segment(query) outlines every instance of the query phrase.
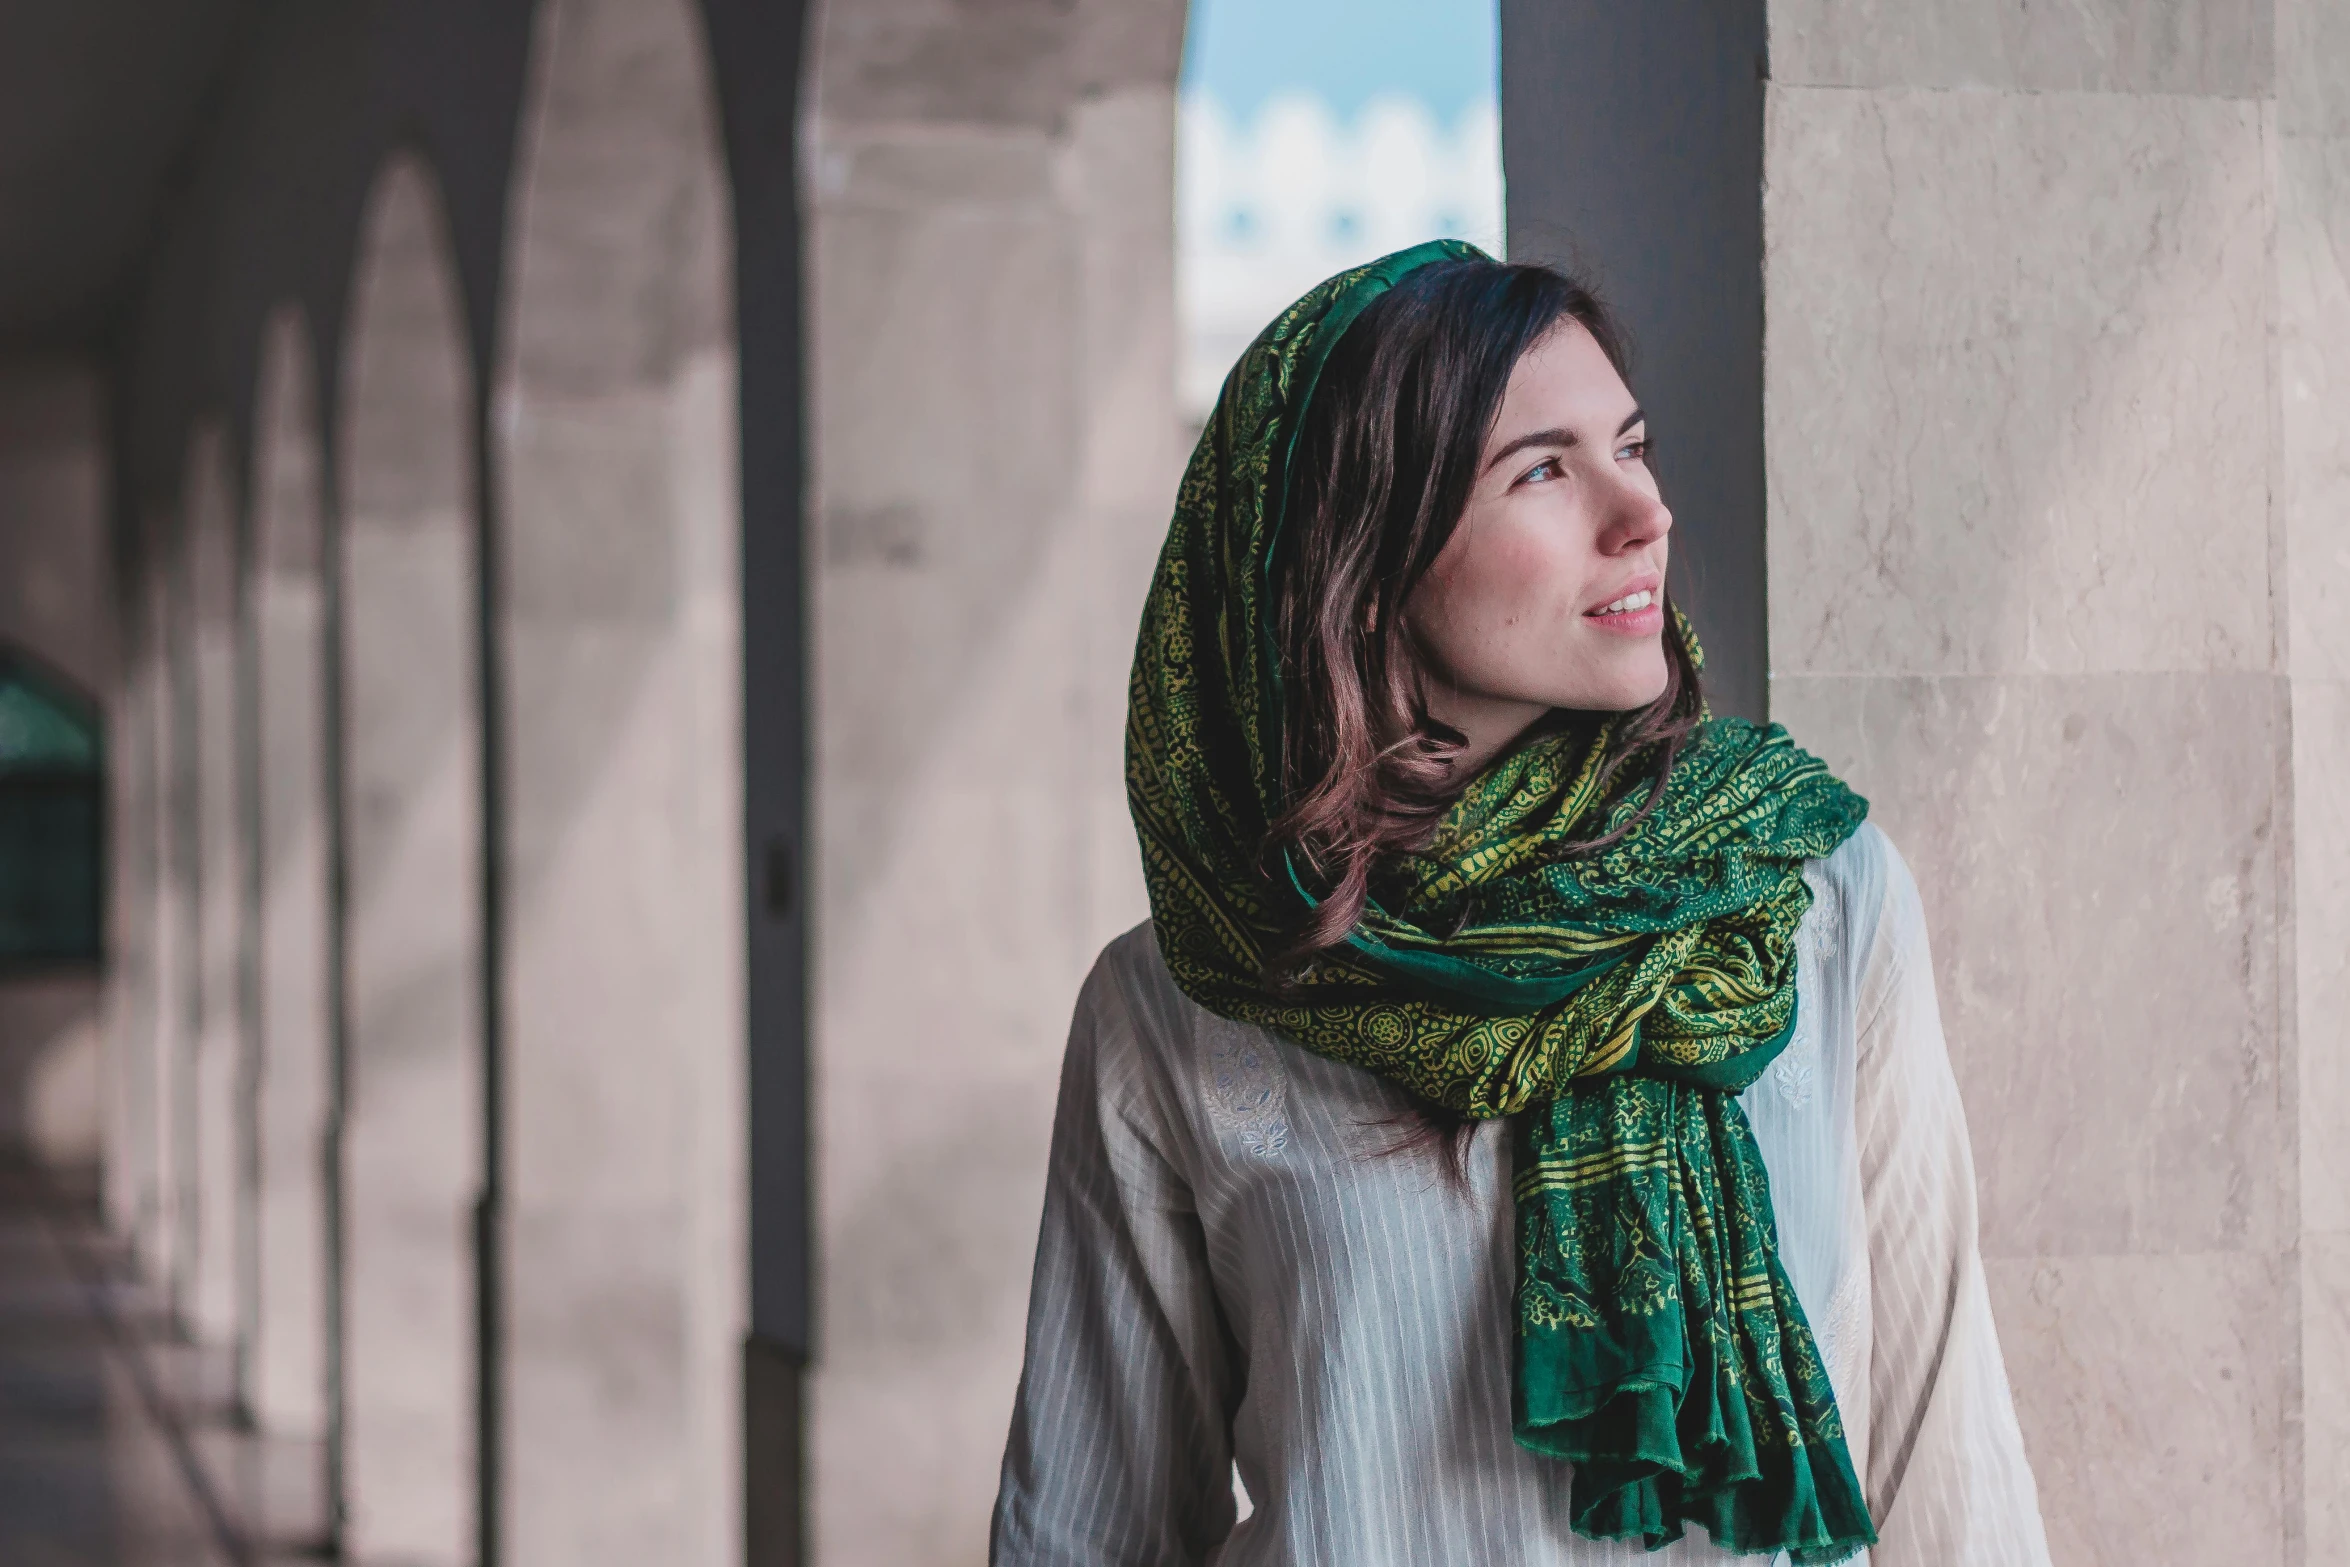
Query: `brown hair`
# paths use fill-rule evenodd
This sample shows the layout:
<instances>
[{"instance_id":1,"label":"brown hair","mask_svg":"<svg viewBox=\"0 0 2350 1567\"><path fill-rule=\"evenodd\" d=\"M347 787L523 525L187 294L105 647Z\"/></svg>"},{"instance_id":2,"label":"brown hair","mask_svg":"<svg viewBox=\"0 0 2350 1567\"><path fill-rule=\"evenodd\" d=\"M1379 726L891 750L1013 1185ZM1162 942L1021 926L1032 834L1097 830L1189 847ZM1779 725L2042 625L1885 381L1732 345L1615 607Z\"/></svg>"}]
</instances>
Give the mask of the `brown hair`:
<instances>
[{"instance_id":1,"label":"brown hair","mask_svg":"<svg viewBox=\"0 0 2350 1567\"><path fill-rule=\"evenodd\" d=\"M1419 267L1365 308L1331 351L1301 422L1273 575L1274 623L1283 689L1282 762L1287 806L1269 829L1263 852L1268 873L1284 880L1292 869L1313 897L1268 963L1267 983L1286 989L1303 964L1347 941L1361 920L1383 859L1424 845L1467 780L1451 767L1465 738L1429 717L1424 694L1425 667L1403 610L1463 516L1487 438L1518 360L1566 320L1581 323L1622 375L1629 369L1624 336L1591 288L1549 267L1467 258ZM1614 842L1653 807L1702 707L1695 657L1668 611L1666 689L1615 729L1603 764L1612 802L1647 788L1639 813L1565 852L1588 855ZM1458 1174L1473 1121L1430 1104L1400 1147L1441 1140ZM1599 715L1558 712L1538 728L1595 723Z\"/></svg>"}]
</instances>

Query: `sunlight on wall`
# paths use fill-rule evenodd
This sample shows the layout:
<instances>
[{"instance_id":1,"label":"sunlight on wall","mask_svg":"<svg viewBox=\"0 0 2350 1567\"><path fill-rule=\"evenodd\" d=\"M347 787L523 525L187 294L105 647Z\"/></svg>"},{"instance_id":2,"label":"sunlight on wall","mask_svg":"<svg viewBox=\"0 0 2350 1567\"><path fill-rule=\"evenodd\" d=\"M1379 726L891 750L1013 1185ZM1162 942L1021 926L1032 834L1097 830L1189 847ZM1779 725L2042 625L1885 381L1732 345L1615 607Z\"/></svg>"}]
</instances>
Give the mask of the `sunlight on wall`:
<instances>
[{"instance_id":1,"label":"sunlight on wall","mask_svg":"<svg viewBox=\"0 0 2350 1567\"><path fill-rule=\"evenodd\" d=\"M1196 0L1185 62L1177 150L1178 308L1182 333L1178 396L1186 416L1203 420L1231 363L1261 328L1300 293L1336 271L1426 239L1458 236L1502 254L1503 192L1496 94L1497 32L1492 0L1374 0L1342 9L1337 0Z\"/></svg>"}]
</instances>

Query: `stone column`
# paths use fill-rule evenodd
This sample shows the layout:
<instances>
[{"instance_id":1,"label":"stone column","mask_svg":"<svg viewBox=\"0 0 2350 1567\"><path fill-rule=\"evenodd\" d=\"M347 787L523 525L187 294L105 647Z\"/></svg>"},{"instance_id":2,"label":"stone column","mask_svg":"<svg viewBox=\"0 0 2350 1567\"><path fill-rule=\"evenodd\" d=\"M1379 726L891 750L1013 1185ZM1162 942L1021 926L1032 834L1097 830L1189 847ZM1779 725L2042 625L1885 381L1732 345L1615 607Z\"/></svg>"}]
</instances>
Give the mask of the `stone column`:
<instances>
[{"instance_id":1,"label":"stone column","mask_svg":"<svg viewBox=\"0 0 2350 1567\"><path fill-rule=\"evenodd\" d=\"M158 663L155 739L158 783L154 805L158 871L154 907L157 1022L153 1037L156 1091L153 1108L158 1170L156 1220L147 1234L146 1277L161 1289L173 1316L184 1321L190 1308L196 1215L193 1061L195 1030L195 935L192 622L186 542L179 516L166 512L151 520L148 536L156 546L150 581Z\"/></svg>"},{"instance_id":2,"label":"stone column","mask_svg":"<svg viewBox=\"0 0 2350 1567\"><path fill-rule=\"evenodd\" d=\"M264 334L255 421L251 603L258 772L257 1086L257 1286L251 1394L254 1417L272 1435L314 1437L325 1432L327 1383L326 1132L332 1017L329 967L326 598L323 575L323 455L317 419L311 339L297 307L274 313Z\"/></svg>"},{"instance_id":3,"label":"stone column","mask_svg":"<svg viewBox=\"0 0 2350 1567\"><path fill-rule=\"evenodd\" d=\"M2319 1492L2302 1453L2341 1402L2342 1314L2304 1333L2305 1271L2331 1256L2341 1181L2310 1178L2339 1144L2340 1029L2305 987L2339 984L2344 930L2338 684L2342 429L2350 417L2350 358L2342 353L2343 157L2317 85L2344 81L2339 20L2319 39L2316 7L2269 10L2228 4L1946 7L1774 0L1765 140L1766 423L1773 712L1866 792L1924 890L1949 1041L1970 1115L1992 1296L2058 1562L2289 1562L2340 1550L2342 1530L2303 1521Z\"/></svg>"},{"instance_id":4,"label":"stone column","mask_svg":"<svg viewBox=\"0 0 2350 1567\"><path fill-rule=\"evenodd\" d=\"M154 1124L156 1011L154 901L159 871L155 830L157 760L154 738L158 654L146 616L135 613L124 630L122 680L107 732L110 850L105 1050L108 1054L102 1173L104 1206L110 1228L144 1254L143 1233L152 1222L158 1182ZM131 592L117 600L135 609L144 608L144 592Z\"/></svg>"},{"instance_id":5,"label":"stone column","mask_svg":"<svg viewBox=\"0 0 2350 1567\"><path fill-rule=\"evenodd\" d=\"M476 1281L471 1230L482 1183L482 779L472 380L452 257L438 189L421 160L401 154L378 177L363 230L344 365L341 450L344 819L347 827L349 1036L346 1059L344 1348L347 1545L360 1562L445 1567L472 1560L476 1542Z\"/></svg>"},{"instance_id":6,"label":"stone column","mask_svg":"<svg viewBox=\"0 0 2350 1567\"><path fill-rule=\"evenodd\" d=\"M244 1319L239 1297L249 1236L244 1176L251 1106L240 991L246 887L238 777L236 530L238 522L224 429L208 422L191 439L182 497L187 532L192 710L189 734L193 841L190 857L194 879L192 1093L194 1108L194 1246L189 1325L201 1340L236 1351Z\"/></svg>"},{"instance_id":7,"label":"stone column","mask_svg":"<svg viewBox=\"0 0 2350 1567\"><path fill-rule=\"evenodd\" d=\"M722 1566L742 1559L742 1346L748 1315L741 591L732 220L701 18L689 0L551 0L539 8L509 229L511 266L498 395L503 999L501 1102L503 1529L516 1564Z\"/></svg>"},{"instance_id":8,"label":"stone column","mask_svg":"<svg viewBox=\"0 0 2350 1567\"><path fill-rule=\"evenodd\" d=\"M813 1549L829 1565L979 1560L1014 1389L1057 1071L1076 989L1102 943L1146 913L1119 758L1133 629L1183 457L1174 398L1172 135L1182 7L1159 0L1099 0L983 16L891 0L824 6L814 24L816 107L809 134L815 501L817 930L814 1111L819 1277L810 1435Z\"/></svg>"}]
</instances>

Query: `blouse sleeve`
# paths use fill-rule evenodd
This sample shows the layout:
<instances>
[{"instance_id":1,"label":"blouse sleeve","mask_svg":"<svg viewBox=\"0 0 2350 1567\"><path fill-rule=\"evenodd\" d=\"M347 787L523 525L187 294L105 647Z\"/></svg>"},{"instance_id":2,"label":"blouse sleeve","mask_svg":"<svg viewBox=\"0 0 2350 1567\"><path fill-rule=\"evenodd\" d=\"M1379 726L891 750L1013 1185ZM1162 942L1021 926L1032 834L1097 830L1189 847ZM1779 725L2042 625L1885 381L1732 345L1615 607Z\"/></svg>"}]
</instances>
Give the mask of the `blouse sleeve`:
<instances>
[{"instance_id":1,"label":"blouse sleeve","mask_svg":"<svg viewBox=\"0 0 2350 1567\"><path fill-rule=\"evenodd\" d=\"M990 1560L994 1567L1096 1567L1101 1564L1167 1567L1203 1562L1235 1522L1229 1417L1238 1378L1235 1351L1216 1304L1201 1225L1187 1183L1171 1158L1163 1073L1152 1073L1115 974L1113 948L1088 980L1076 1010L1061 1079L1027 1324L1026 1351L994 1514Z\"/></svg>"},{"instance_id":2,"label":"blouse sleeve","mask_svg":"<svg viewBox=\"0 0 2350 1567\"><path fill-rule=\"evenodd\" d=\"M2037 1498L2000 1353L1978 1247L1976 1191L1964 1114L1941 1028L1922 907L1908 870L1888 848L1883 911L1861 992L1855 1107L1871 1264L1871 1418L1865 1490L1881 1536L1870 1567L2039 1567L2049 1559Z\"/></svg>"}]
</instances>

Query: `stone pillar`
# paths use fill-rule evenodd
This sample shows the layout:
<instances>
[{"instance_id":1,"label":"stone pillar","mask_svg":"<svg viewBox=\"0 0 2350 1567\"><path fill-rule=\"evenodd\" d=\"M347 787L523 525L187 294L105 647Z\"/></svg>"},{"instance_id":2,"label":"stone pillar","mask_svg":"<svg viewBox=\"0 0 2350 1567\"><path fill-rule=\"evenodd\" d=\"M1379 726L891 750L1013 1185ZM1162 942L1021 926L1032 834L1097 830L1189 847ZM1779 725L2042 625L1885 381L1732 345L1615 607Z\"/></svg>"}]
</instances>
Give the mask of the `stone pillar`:
<instances>
[{"instance_id":1,"label":"stone pillar","mask_svg":"<svg viewBox=\"0 0 2350 1567\"><path fill-rule=\"evenodd\" d=\"M192 620L186 543L179 516L166 511L151 518L146 535L154 545L150 591L157 660L155 831L158 869L154 905L156 992L154 1129L158 1173L155 1221L146 1236L145 1275L160 1288L173 1316L183 1321L190 1307L196 1203L193 1073L195 1026L195 933Z\"/></svg>"},{"instance_id":2,"label":"stone pillar","mask_svg":"<svg viewBox=\"0 0 2350 1567\"><path fill-rule=\"evenodd\" d=\"M158 1021L155 957L155 899L159 873L155 799L159 783L155 730L160 651L155 644L143 586L117 599L132 611L122 639L122 678L108 725L109 853L108 966L105 1011L107 1061L102 1182L108 1226L143 1256L151 1250L145 1238L154 1221L160 1175L155 1138L155 1033Z\"/></svg>"},{"instance_id":3,"label":"stone pillar","mask_svg":"<svg viewBox=\"0 0 2350 1567\"><path fill-rule=\"evenodd\" d=\"M2287 1529L2298 1526L2307 1564L2350 1564L2350 1136L2350 821L2350 14L2332 0L2278 0L2275 136L2279 462L2274 494L2283 568L2274 591L2282 611L2291 711L2293 944L2290 964L2299 1048L2301 1495L2287 1491Z\"/></svg>"},{"instance_id":4,"label":"stone pillar","mask_svg":"<svg viewBox=\"0 0 2350 1567\"><path fill-rule=\"evenodd\" d=\"M810 1430L813 1553L829 1566L980 1560L1015 1383L1057 1071L1076 989L1101 944L1146 913L1120 779L1124 691L1135 626L1183 456L1174 396L1172 137L1182 7L1168 0L1109 0L983 16L888 0L822 7L814 24L816 107L809 133L815 484L817 931L814 1114L820 1272Z\"/></svg>"},{"instance_id":5,"label":"stone pillar","mask_svg":"<svg viewBox=\"0 0 2350 1567\"><path fill-rule=\"evenodd\" d=\"M2056 1558L2065 1562L2330 1560L2345 1536L2319 1512L2308 1436L2329 1455L2324 1511L2340 1507L2342 1315L2331 1287L2307 1283L2334 1253L2340 1184L2339 1007L2311 1016L2309 987L2340 985L2342 428L2350 421L2350 357L2342 351L2343 162L2339 7L1876 5L1774 0L1765 134L1766 430L1773 711L1876 802L1874 816L1904 849L1927 904L1945 1023L1971 1118L1983 1240L2008 1363Z\"/></svg>"},{"instance_id":6,"label":"stone pillar","mask_svg":"<svg viewBox=\"0 0 2350 1567\"><path fill-rule=\"evenodd\" d=\"M236 1350L244 1320L239 1293L250 1239L244 1177L251 1108L250 1075L240 991L246 889L238 760L239 738L236 607L237 508L224 429L208 421L191 438L182 496L187 556L191 714L188 738L191 787L193 907L191 1092L194 1110L193 1274L188 1304L189 1326L202 1341Z\"/></svg>"},{"instance_id":7,"label":"stone pillar","mask_svg":"<svg viewBox=\"0 0 2350 1567\"><path fill-rule=\"evenodd\" d=\"M344 819L347 829L349 1034L343 1147L346 1544L359 1561L450 1567L473 1560L476 1540L476 1302L472 1214L482 1186L482 779L472 377L445 218L430 171L404 153L380 174L366 211L344 361L341 450Z\"/></svg>"},{"instance_id":8,"label":"stone pillar","mask_svg":"<svg viewBox=\"0 0 2350 1567\"><path fill-rule=\"evenodd\" d=\"M742 650L732 218L701 18L689 0L550 0L539 8L515 183L497 412L502 859L501 1284L501 1529L514 1564L722 1567L742 1558L742 1347L747 1319Z\"/></svg>"},{"instance_id":9,"label":"stone pillar","mask_svg":"<svg viewBox=\"0 0 2350 1567\"><path fill-rule=\"evenodd\" d=\"M329 947L326 600L322 571L324 480L311 341L299 309L288 305L272 315L264 335L255 419L251 624L258 773L257 1074L255 1199L258 1255L251 1385L252 1409L264 1432L314 1438L325 1431L327 1384L326 1134L332 1021Z\"/></svg>"}]
</instances>

